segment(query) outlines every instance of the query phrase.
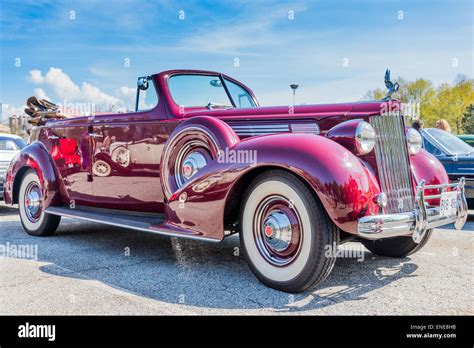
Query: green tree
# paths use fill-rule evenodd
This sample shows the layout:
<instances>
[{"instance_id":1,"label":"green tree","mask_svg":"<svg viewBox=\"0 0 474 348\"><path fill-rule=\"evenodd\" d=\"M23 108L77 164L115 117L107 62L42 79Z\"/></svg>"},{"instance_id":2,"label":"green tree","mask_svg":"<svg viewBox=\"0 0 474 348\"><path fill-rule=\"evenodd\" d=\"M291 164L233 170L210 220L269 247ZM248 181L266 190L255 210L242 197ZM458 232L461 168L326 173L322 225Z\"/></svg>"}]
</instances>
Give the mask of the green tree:
<instances>
[{"instance_id":1,"label":"green tree","mask_svg":"<svg viewBox=\"0 0 474 348\"><path fill-rule=\"evenodd\" d=\"M400 85L399 91L393 96L406 105L412 108L419 106L420 116L424 122L426 127L434 127L438 119L446 119L456 133L467 132L472 121L472 108L468 110L474 103L474 80L470 79L465 76L459 75L453 85L445 83L435 88L430 80L418 79L414 81L408 81L402 78L397 79ZM366 97L373 99L382 99L386 92L380 89L376 89L371 91L367 92ZM468 111L471 111L470 115Z\"/></svg>"},{"instance_id":2,"label":"green tree","mask_svg":"<svg viewBox=\"0 0 474 348\"><path fill-rule=\"evenodd\" d=\"M462 126L466 134L474 134L474 104L470 104L467 108L463 116L462 121Z\"/></svg>"},{"instance_id":3,"label":"green tree","mask_svg":"<svg viewBox=\"0 0 474 348\"><path fill-rule=\"evenodd\" d=\"M365 100L380 100L384 98L387 92L379 88L367 92L363 98Z\"/></svg>"}]
</instances>

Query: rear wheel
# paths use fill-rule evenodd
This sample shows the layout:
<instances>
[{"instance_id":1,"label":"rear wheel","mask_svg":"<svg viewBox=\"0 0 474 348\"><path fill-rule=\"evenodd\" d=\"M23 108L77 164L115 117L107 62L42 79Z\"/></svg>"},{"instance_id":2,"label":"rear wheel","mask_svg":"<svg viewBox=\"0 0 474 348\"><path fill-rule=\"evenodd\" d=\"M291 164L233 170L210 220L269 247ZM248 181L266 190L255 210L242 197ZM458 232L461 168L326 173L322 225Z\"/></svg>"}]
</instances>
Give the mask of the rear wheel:
<instances>
[{"instance_id":1,"label":"rear wheel","mask_svg":"<svg viewBox=\"0 0 474 348\"><path fill-rule=\"evenodd\" d=\"M374 254L382 256L394 257L395 258L400 258L408 256L418 251L425 246L431 236L432 230L427 230L420 243L415 243L411 237L398 237L376 240L361 240L362 244L370 251Z\"/></svg>"},{"instance_id":2,"label":"rear wheel","mask_svg":"<svg viewBox=\"0 0 474 348\"><path fill-rule=\"evenodd\" d=\"M240 235L241 240L249 266L258 279L268 286L282 291L294 293L305 290L320 283L328 276L334 265L336 258L335 253L328 252L328 248L336 248L338 240L338 230L330 220L321 204L303 182L288 172L277 170L271 170L260 175L251 183L244 196L240 220L241 224Z\"/></svg>"},{"instance_id":3,"label":"rear wheel","mask_svg":"<svg viewBox=\"0 0 474 348\"><path fill-rule=\"evenodd\" d=\"M35 170L29 169L25 174L22 180L19 192L19 211L21 222L25 231L29 234L35 236L47 236L53 234L56 230L60 222L60 216L48 214L44 212L42 206L43 196L41 184L38 176Z\"/></svg>"}]
</instances>

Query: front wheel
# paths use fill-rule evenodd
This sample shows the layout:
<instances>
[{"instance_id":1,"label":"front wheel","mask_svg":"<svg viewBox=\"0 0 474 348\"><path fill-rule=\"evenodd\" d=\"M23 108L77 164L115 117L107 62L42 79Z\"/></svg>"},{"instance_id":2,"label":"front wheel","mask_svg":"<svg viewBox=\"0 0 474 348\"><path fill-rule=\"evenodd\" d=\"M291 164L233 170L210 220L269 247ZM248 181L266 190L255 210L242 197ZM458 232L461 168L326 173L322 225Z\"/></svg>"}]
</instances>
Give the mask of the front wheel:
<instances>
[{"instance_id":1,"label":"front wheel","mask_svg":"<svg viewBox=\"0 0 474 348\"><path fill-rule=\"evenodd\" d=\"M53 234L56 230L60 222L60 216L52 215L44 212L42 207L43 193L39 178L35 170L30 169L25 173L20 186L18 204L19 202L19 212L22 225L25 231L29 234L35 236L47 236Z\"/></svg>"},{"instance_id":2,"label":"front wheel","mask_svg":"<svg viewBox=\"0 0 474 348\"><path fill-rule=\"evenodd\" d=\"M240 220L240 237L250 269L258 279L268 286L283 291L293 293L303 291L320 283L328 276L334 265L336 258L336 253L331 251L337 248L338 238L338 231L327 215L320 202L301 180L290 173L279 170L271 170L260 175L251 183L244 196Z\"/></svg>"},{"instance_id":3,"label":"front wheel","mask_svg":"<svg viewBox=\"0 0 474 348\"><path fill-rule=\"evenodd\" d=\"M362 244L370 251L374 254L381 256L386 256L396 258L402 258L410 255L415 253L425 246L431 235L432 230L427 230L420 243L415 243L411 237L407 237L403 236L377 240L361 240Z\"/></svg>"}]
</instances>

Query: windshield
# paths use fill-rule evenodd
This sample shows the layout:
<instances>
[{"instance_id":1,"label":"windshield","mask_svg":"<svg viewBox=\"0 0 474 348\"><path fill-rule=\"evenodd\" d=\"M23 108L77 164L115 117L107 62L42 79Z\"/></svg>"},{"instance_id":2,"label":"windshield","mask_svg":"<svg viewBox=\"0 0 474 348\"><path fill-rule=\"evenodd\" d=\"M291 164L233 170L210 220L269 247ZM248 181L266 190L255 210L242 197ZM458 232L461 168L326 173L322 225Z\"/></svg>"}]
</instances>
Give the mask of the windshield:
<instances>
[{"instance_id":1,"label":"windshield","mask_svg":"<svg viewBox=\"0 0 474 348\"><path fill-rule=\"evenodd\" d=\"M439 147L441 151L445 152L450 155L461 155L474 153L473 148L457 137L445 131L435 128L428 129L424 129L424 130L435 145Z\"/></svg>"},{"instance_id":2,"label":"windshield","mask_svg":"<svg viewBox=\"0 0 474 348\"><path fill-rule=\"evenodd\" d=\"M254 102L246 90L240 86L226 79L222 79L219 75L208 75L187 74L183 75L174 75L169 78L168 85L173 99L179 106L186 107L230 108L237 107L251 107L255 106Z\"/></svg>"},{"instance_id":3,"label":"windshield","mask_svg":"<svg viewBox=\"0 0 474 348\"><path fill-rule=\"evenodd\" d=\"M18 151L22 149L22 148L26 146L25 142L21 139L0 137L0 151Z\"/></svg>"}]
</instances>

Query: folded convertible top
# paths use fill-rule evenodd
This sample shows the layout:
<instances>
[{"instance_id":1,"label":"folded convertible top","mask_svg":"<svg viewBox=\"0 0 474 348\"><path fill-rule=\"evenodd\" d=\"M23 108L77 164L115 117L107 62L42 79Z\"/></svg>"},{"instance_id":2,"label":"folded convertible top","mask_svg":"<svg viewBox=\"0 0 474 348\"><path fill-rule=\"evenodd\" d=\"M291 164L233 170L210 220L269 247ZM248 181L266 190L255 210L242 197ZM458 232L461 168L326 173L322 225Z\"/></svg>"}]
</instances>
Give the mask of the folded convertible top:
<instances>
[{"instance_id":1,"label":"folded convertible top","mask_svg":"<svg viewBox=\"0 0 474 348\"><path fill-rule=\"evenodd\" d=\"M59 107L55 104L45 99L39 99L34 96L27 98L25 113L31 118L27 121L31 124L36 125L42 125L47 121L51 119L62 119L67 117L60 113Z\"/></svg>"}]
</instances>

